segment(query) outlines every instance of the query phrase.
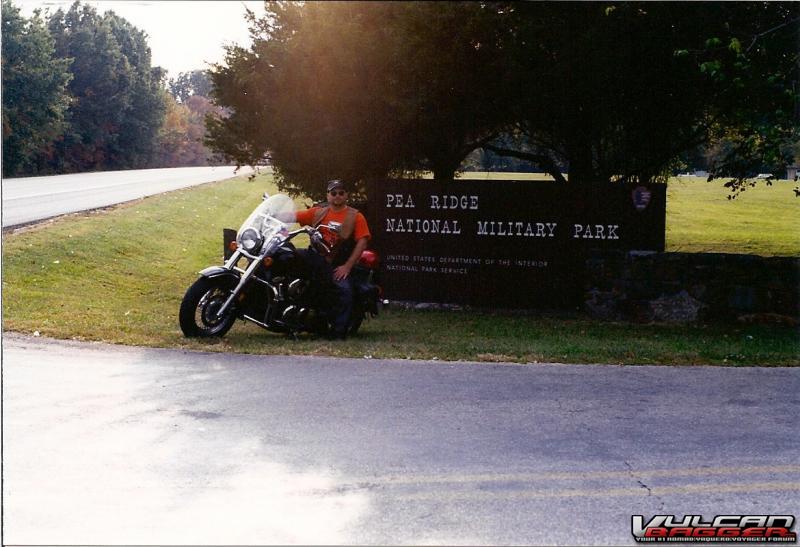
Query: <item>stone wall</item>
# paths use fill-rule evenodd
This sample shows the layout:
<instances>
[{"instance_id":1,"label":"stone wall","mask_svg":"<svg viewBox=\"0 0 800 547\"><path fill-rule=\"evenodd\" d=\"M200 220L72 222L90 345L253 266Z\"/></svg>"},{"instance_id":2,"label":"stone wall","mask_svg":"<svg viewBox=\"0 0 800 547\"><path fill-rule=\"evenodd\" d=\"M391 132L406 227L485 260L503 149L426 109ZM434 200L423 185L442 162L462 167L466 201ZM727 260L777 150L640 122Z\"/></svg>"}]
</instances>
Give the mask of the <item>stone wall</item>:
<instances>
[{"instance_id":1,"label":"stone wall","mask_svg":"<svg viewBox=\"0 0 800 547\"><path fill-rule=\"evenodd\" d=\"M677 322L728 320L774 322L795 325L800 314L800 258L706 253L675 253L621 252L590 256L586 264L586 310L595 317L608 320L621 320Z\"/></svg>"}]
</instances>

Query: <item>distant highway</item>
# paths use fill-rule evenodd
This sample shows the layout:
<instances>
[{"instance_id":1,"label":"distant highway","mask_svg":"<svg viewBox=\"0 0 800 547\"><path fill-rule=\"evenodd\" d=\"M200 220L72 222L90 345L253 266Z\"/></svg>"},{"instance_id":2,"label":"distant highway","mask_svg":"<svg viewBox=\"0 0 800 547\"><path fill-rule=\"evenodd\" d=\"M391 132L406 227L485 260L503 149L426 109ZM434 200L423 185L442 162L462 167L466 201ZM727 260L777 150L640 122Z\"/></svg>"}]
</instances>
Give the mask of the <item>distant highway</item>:
<instances>
[{"instance_id":1,"label":"distant highway","mask_svg":"<svg viewBox=\"0 0 800 547\"><path fill-rule=\"evenodd\" d=\"M69 213L112 205L173 190L225 179L252 172L251 168L243 168L236 174L232 166L219 166L99 172L42 177L10 178L2 180L2 227L6 228Z\"/></svg>"}]
</instances>

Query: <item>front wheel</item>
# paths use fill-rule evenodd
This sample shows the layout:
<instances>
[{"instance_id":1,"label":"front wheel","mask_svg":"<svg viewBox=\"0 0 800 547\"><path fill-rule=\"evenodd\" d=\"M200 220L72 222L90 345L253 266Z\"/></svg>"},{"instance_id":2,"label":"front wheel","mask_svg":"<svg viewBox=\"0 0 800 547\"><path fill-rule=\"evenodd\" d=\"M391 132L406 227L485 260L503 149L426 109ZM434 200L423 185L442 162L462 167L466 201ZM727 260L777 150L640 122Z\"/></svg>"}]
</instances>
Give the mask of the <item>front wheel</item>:
<instances>
[{"instance_id":1,"label":"front wheel","mask_svg":"<svg viewBox=\"0 0 800 547\"><path fill-rule=\"evenodd\" d=\"M222 318L216 317L218 311L231 294L228 284L224 278L217 278L213 279L201 277L188 289L181 304L179 315L180 327L186 337L204 337L224 336L232 326L236 318L232 306Z\"/></svg>"}]
</instances>

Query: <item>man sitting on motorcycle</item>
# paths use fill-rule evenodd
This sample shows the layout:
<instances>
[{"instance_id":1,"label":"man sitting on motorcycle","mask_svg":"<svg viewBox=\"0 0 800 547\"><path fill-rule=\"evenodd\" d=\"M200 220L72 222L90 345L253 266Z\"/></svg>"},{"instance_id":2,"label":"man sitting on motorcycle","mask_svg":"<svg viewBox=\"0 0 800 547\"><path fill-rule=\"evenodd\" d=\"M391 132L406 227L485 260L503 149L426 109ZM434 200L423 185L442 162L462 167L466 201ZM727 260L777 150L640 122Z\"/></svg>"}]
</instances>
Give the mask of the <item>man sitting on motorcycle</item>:
<instances>
[{"instance_id":1,"label":"man sitting on motorcycle","mask_svg":"<svg viewBox=\"0 0 800 547\"><path fill-rule=\"evenodd\" d=\"M296 219L302 225L310 225L316 227L323 223L339 228L335 231L322 227L320 230L326 245L332 250L327 254L316 249L318 256L314 257L314 251L309 254L319 275L332 283L335 291L335 302L331 311L332 337L336 339L342 339L346 337L353 305L353 288L350 272L367 246L371 235L364 215L352 207L347 206L348 192L343 182L338 179L327 182L327 206L314 206L307 210L297 212Z\"/></svg>"}]
</instances>

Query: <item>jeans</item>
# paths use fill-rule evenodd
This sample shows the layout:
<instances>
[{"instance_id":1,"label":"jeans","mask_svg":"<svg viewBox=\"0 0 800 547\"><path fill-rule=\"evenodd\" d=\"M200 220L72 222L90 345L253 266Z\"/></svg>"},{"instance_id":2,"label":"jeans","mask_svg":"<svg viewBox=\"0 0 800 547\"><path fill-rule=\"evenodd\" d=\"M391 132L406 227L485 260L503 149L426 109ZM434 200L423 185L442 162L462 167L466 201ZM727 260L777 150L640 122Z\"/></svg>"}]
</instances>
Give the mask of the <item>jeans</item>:
<instances>
[{"instance_id":1,"label":"jeans","mask_svg":"<svg viewBox=\"0 0 800 547\"><path fill-rule=\"evenodd\" d=\"M334 333L341 334L346 334L348 324L352 313L354 289L351 276L339 281L333 279L333 267L321 256L312 249L300 251L310 268L312 281L318 285L328 321L332 326Z\"/></svg>"},{"instance_id":2,"label":"jeans","mask_svg":"<svg viewBox=\"0 0 800 547\"><path fill-rule=\"evenodd\" d=\"M346 278L338 281L332 279L335 293L334 306L331 313L334 333L341 334L346 334L353 306L353 286L351 277Z\"/></svg>"}]
</instances>

